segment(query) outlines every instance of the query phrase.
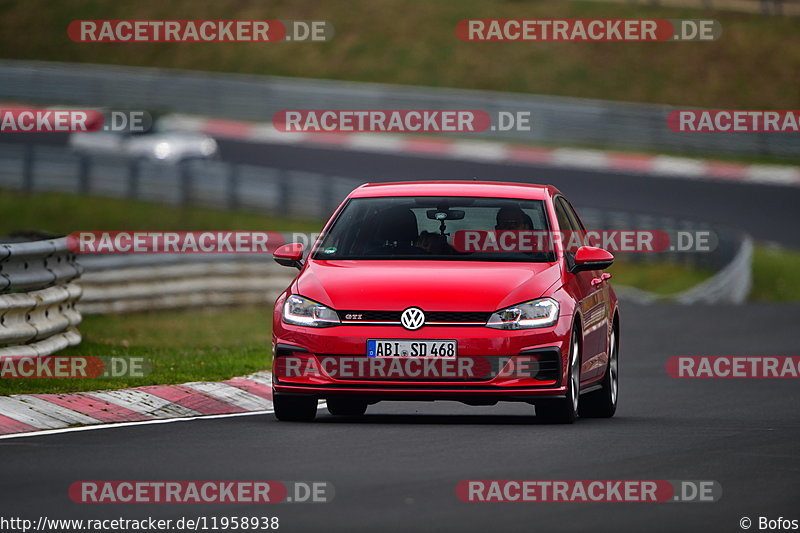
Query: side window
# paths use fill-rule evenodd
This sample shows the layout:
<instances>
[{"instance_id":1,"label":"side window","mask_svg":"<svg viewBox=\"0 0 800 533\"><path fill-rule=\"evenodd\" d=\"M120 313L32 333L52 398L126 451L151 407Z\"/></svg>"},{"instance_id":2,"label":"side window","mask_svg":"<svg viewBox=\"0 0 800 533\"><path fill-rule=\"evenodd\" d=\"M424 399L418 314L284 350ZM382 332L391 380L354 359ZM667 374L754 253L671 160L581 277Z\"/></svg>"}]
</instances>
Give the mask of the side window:
<instances>
[{"instance_id":1,"label":"side window","mask_svg":"<svg viewBox=\"0 0 800 533\"><path fill-rule=\"evenodd\" d=\"M564 237L572 232L572 225L560 197L556 199L554 206L560 234L562 235L561 241L564 246L565 256L568 264L571 268L574 257L574 251Z\"/></svg>"},{"instance_id":2,"label":"side window","mask_svg":"<svg viewBox=\"0 0 800 533\"><path fill-rule=\"evenodd\" d=\"M585 227L572 206L563 196L558 199L564 204L564 208L570 220L574 230L582 232L586 231Z\"/></svg>"},{"instance_id":3,"label":"side window","mask_svg":"<svg viewBox=\"0 0 800 533\"><path fill-rule=\"evenodd\" d=\"M572 260L577 249L580 245L585 231L580 221L569 203L562 197L558 197L556 201L556 211L560 229L562 233L561 237L565 250L568 261Z\"/></svg>"},{"instance_id":4,"label":"side window","mask_svg":"<svg viewBox=\"0 0 800 533\"><path fill-rule=\"evenodd\" d=\"M561 198L558 198L555 204L555 208L559 229L560 231L564 232L572 230L572 225L565 209Z\"/></svg>"}]
</instances>

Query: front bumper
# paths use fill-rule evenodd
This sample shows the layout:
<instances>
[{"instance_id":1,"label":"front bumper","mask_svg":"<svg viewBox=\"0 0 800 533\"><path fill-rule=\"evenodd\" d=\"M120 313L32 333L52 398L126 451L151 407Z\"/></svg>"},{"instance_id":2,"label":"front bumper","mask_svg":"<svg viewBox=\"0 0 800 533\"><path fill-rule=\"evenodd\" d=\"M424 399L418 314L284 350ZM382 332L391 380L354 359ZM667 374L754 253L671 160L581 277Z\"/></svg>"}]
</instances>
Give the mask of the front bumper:
<instances>
[{"instance_id":1,"label":"front bumper","mask_svg":"<svg viewBox=\"0 0 800 533\"><path fill-rule=\"evenodd\" d=\"M341 396L356 396L369 402L384 400L452 400L476 404L489 404L499 401L530 401L566 397L566 376L571 320L562 317L553 327L525 330L498 330L482 327L425 327L411 332L397 326L339 326L328 328L309 328L289 325L281 322L274 324L273 345L273 390L276 395L304 395L324 399ZM458 353L453 368L471 370L465 373L428 372L421 375L374 373L375 365L388 365L387 359L402 359L397 363L417 368L422 366L421 358L403 358L371 359L366 356L367 339L452 339L457 341ZM349 374L339 371L345 363L361 370Z\"/></svg>"}]
</instances>

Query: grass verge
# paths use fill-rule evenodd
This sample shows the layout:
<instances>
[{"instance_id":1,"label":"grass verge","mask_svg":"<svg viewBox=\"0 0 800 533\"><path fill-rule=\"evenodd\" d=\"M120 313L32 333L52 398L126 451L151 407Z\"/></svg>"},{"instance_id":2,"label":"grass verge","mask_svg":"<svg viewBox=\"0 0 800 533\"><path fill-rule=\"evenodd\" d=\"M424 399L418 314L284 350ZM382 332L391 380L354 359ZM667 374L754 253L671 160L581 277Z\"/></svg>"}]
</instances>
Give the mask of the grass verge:
<instances>
[{"instance_id":1,"label":"grass verge","mask_svg":"<svg viewBox=\"0 0 800 533\"><path fill-rule=\"evenodd\" d=\"M228 211L199 207L180 207L148 202L61 193L38 193L32 194L0 189L0 237L15 231L35 230L59 234L65 234L75 231L111 231L115 230L146 231L232 230L251 231L319 231L322 224L316 221L274 217L260 213L241 211Z\"/></svg>"},{"instance_id":2,"label":"grass verge","mask_svg":"<svg viewBox=\"0 0 800 533\"><path fill-rule=\"evenodd\" d=\"M773 247L759 246L755 249L753 260L753 284L750 299L756 301L785 302L795 302L800 301L800 252Z\"/></svg>"},{"instance_id":3,"label":"grass verge","mask_svg":"<svg viewBox=\"0 0 800 533\"><path fill-rule=\"evenodd\" d=\"M712 276L715 272L673 263L646 263L625 261L624 256L619 255L608 271L613 275L612 283L616 285L633 287L660 295L669 295L686 290L698 284Z\"/></svg>"},{"instance_id":4,"label":"grass verge","mask_svg":"<svg viewBox=\"0 0 800 533\"><path fill-rule=\"evenodd\" d=\"M793 17L777 17L685 7L553 0L522 2L518 0L438 2L415 0L348 1L278 0L173 0L169 2L99 2L95 0L8 0L0 2L0 56L7 58L116 64L447 87L454 87L697 106L718 109L797 109L800 103L795 75L800 67L800 47L789 45L797 40L798 20ZM331 21L336 32L328 43L76 43L69 40L66 29L70 21L84 19L311 19ZM456 36L455 25L464 18L558 19L563 18L714 18L724 28L720 40L710 42L462 42Z\"/></svg>"},{"instance_id":5,"label":"grass verge","mask_svg":"<svg viewBox=\"0 0 800 533\"><path fill-rule=\"evenodd\" d=\"M247 307L207 310L188 310L85 317L79 328L83 337L83 343L58 353L63 356L95 356L100 357L119 356L142 357L152 364L152 372L145 377L134 378L40 379L18 379L0 378L0 395L27 393L60 393L122 388L161 384L174 384L195 381L218 381L270 368L271 309L265 307Z\"/></svg>"}]
</instances>

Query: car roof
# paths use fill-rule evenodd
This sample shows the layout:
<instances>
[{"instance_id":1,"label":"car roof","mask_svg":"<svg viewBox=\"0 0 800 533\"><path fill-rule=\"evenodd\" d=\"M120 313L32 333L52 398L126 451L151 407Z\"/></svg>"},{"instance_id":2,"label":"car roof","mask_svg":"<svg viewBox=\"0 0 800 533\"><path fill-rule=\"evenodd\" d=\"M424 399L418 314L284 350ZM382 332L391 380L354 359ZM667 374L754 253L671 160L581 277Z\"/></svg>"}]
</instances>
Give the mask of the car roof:
<instances>
[{"instance_id":1,"label":"car roof","mask_svg":"<svg viewBox=\"0 0 800 533\"><path fill-rule=\"evenodd\" d=\"M544 185L523 183L484 181L414 181L410 182L370 183L362 185L350 193L349 198L376 197L412 196L487 197L542 200L559 193L558 189L550 185Z\"/></svg>"}]
</instances>

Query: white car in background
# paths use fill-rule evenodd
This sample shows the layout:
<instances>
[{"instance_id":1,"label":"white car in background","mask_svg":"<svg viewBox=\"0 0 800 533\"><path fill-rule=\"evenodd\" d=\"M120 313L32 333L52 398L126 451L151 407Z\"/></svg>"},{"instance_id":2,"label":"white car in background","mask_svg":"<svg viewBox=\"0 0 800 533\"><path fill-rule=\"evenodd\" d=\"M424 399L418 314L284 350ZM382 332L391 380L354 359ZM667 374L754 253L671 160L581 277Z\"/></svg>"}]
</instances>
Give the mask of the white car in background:
<instances>
[{"instance_id":1,"label":"white car in background","mask_svg":"<svg viewBox=\"0 0 800 533\"><path fill-rule=\"evenodd\" d=\"M75 152L91 155L114 155L176 163L190 159L207 159L216 157L219 152L217 142L211 137L202 134L170 130L162 131L158 123L151 131L138 133L124 132L100 131L71 134L67 143Z\"/></svg>"}]
</instances>

